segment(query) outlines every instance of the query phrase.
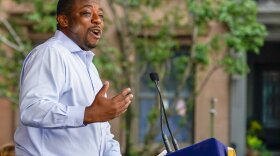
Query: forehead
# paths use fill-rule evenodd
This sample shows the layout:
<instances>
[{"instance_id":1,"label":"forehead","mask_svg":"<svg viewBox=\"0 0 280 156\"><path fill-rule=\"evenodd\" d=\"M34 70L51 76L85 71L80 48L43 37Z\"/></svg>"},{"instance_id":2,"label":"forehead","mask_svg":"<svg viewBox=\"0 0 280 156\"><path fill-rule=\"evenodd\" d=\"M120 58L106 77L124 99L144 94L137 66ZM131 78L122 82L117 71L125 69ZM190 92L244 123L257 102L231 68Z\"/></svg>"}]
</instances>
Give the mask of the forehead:
<instances>
[{"instance_id":1,"label":"forehead","mask_svg":"<svg viewBox=\"0 0 280 156\"><path fill-rule=\"evenodd\" d=\"M100 4L100 0L74 0L74 5L72 6L80 8L83 7L88 6L101 8Z\"/></svg>"}]
</instances>

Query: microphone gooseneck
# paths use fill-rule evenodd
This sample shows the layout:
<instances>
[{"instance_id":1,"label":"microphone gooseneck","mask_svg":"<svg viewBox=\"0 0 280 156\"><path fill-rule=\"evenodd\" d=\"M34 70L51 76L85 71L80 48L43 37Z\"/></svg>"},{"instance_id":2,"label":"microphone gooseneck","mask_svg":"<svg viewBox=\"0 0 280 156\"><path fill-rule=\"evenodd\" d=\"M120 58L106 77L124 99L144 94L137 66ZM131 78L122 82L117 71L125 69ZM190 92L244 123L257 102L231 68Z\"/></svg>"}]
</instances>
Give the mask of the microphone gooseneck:
<instances>
[{"instance_id":1,"label":"microphone gooseneck","mask_svg":"<svg viewBox=\"0 0 280 156\"><path fill-rule=\"evenodd\" d=\"M165 148L168 154L169 153L171 152L171 148L167 135L164 133L163 128L163 116L162 114L163 110L161 105L160 108L160 125L162 137L163 143L164 141ZM157 87L159 79L157 73L150 73L150 77L151 79L156 85ZM162 102L162 101L161 97L160 100L160 106Z\"/></svg>"},{"instance_id":2,"label":"microphone gooseneck","mask_svg":"<svg viewBox=\"0 0 280 156\"><path fill-rule=\"evenodd\" d=\"M160 98L160 104L161 108L160 115L161 116L160 119L162 135L164 143L166 147L167 152L169 153L167 149L171 147L166 146L166 142L165 142L166 140L168 145L169 144L168 140L165 134L164 133L163 129L162 126L163 128L162 121L163 123L162 118L162 112L163 112L165 119L167 127L171 137L173 146L175 151L179 150L179 147L177 142L171 131L168 120L165 110L165 107L163 103L162 96L160 91L159 82L159 78L157 73L154 72L150 73L150 77L152 81L154 81L155 84ZM164 136L165 135L165 138Z\"/></svg>"}]
</instances>

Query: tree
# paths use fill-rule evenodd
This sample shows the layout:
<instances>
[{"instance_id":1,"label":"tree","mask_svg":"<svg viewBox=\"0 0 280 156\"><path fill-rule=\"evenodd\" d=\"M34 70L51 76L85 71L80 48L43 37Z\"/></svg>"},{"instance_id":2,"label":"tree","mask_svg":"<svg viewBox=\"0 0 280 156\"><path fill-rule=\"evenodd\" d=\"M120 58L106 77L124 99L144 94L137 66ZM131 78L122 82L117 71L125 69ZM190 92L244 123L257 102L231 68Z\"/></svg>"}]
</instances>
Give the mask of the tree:
<instances>
[{"instance_id":1,"label":"tree","mask_svg":"<svg viewBox=\"0 0 280 156\"><path fill-rule=\"evenodd\" d=\"M195 85L195 79L190 79L195 73L196 67L202 67L206 68L210 63L215 64L206 76L200 86L193 87L192 93L186 100L189 105L193 105L195 97L199 94L211 76L217 69L222 68L230 74L245 75L249 70L245 58L246 53L251 52L258 53L266 34L266 30L264 26L257 22L257 6L255 2L251 0L238 1L222 0L186 0L186 5L190 13L182 12L178 13L175 8L169 12L165 10L163 18L158 21L152 19L151 13L163 5L169 5L173 3L158 1L130 0L132 1L109 1L110 8L114 17L112 22L116 27L120 47L120 51L116 51L117 57L108 57L114 58L124 57L133 55L131 59L120 58L118 62L114 59L107 62L117 62L116 65L122 67L118 76L127 75L131 75L124 84L129 84L134 87L139 91L136 86L145 70L149 66L159 73L161 80L170 73L168 66L172 60L170 59L174 54L174 48L176 48L176 42L171 30L180 29L179 21L184 17L188 16L192 18L192 22L189 23L192 29L192 44L189 52L177 59L171 68L176 68L177 72L176 74L178 85L173 98L173 106L182 91L186 86L188 80L192 81L191 84ZM200 42L199 38L207 35L210 21L218 22L227 29L227 33L212 36L210 40L206 42ZM146 138L150 138L144 141L147 146L143 147L143 151L147 152L150 146L151 141L155 138L154 130L155 126L151 126ZM154 125L159 114L151 112L153 118L149 120L151 125ZM223 55L216 60L211 62L211 55ZM116 6L120 7L123 12L120 16L116 10ZM129 113L125 119L129 119L126 124L131 123L131 118ZM154 30L154 28L159 28L152 33L144 33L148 30ZM127 149L130 148L129 138L127 135ZM142 15L135 20L135 12ZM227 48L226 52L221 54L221 48ZM102 54L107 53L104 49ZM139 62L134 64L135 59ZM130 127L125 130L130 131ZM128 155L129 150L125 151ZM119 56L120 52L123 55ZM116 66L111 69L114 70Z\"/></svg>"},{"instance_id":2,"label":"tree","mask_svg":"<svg viewBox=\"0 0 280 156\"><path fill-rule=\"evenodd\" d=\"M194 100L212 75L218 68L222 68L230 74L237 74L244 75L249 71L244 57L248 51L257 53L259 48L263 44L263 40L266 34L265 27L256 21L257 6L253 0L189 0L179 1L177 6L173 1L149 0L107 0L108 12L113 18L106 18L106 23L110 23L113 28L118 47L108 46L108 38L103 39L98 49L97 55L103 55L94 59L99 69L102 77L112 81L114 89L119 90L125 86L130 86L133 90L135 97L132 105L121 121L124 128L123 132L125 135L125 155L151 155L163 146L160 145L151 150L150 146L155 139L158 127L156 123L159 115L156 104L149 114L148 118L150 126L141 149L136 149L136 144L132 136L133 127L132 126L137 116L135 110L138 105L139 100L140 84L144 75L150 68L158 72L162 81L170 81L166 78L172 73L178 82L175 91L171 107L168 111L169 115L174 114L174 107L182 91L186 86L190 86L191 92L190 96L184 99L189 107L195 104ZM32 31L44 33L54 31L56 27L54 15L56 4L52 1L45 1L38 0L34 1L35 10L31 14L23 15L26 19L30 20L34 23L31 27ZM176 40L177 30L184 30L185 36L190 35L191 39L190 49L174 59L175 54L174 52L179 46L178 40ZM213 36L206 42L200 42L199 38L206 36L209 29L209 22L213 21L218 22L226 28L227 32ZM194 76L197 69L204 70L209 64L215 64L206 76L200 86L196 86ZM211 61L211 56L219 54L223 56L218 58L215 62ZM0 69L5 69L7 64L1 64ZM227 51L223 53L218 51L226 47ZM160 13L160 17L154 18L156 13ZM165 90L165 86L163 84L160 89ZM185 19L191 19L186 24ZM14 83L10 86L19 86ZM8 75L8 71L2 75ZM9 61L15 60L10 57ZM17 92L13 91L16 96Z\"/></svg>"},{"instance_id":3,"label":"tree","mask_svg":"<svg viewBox=\"0 0 280 156\"><path fill-rule=\"evenodd\" d=\"M171 30L175 30L176 26L182 17L174 10L170 8L165 10L166 12L159 19L155 20L151 15L161 8L165 7L163 2L159 0L149 1L125 1L119 0L115 1L111 0L108 3L110 12L113 17L110 22L115 26L118 45L120 48L108 48L105 46L99 46L101 51L102 57L97 57L96 63L102 65L101 72L103 76L109 78L113 75L116 77L123 77L123 79L113 79L116 89L120 89L124 86L131 86L135 95L134 103L123 118L124 131L126 140L125 143L126 146L124 155L151 155L153 151L149 148L156 135L156 123L158 115L156 105L151 112L150 117L150 125L152 125L148 131L149 131L144 140L144 146L141 151L135 150L132 135L132 124L136 116L135 109L139 104L139 83L144 74L146 74L147 68L152 68L159 73L161 79L163 79L167 73L170 73L170 69L168 65L173 60L169 59L175 55L174 48L176 48L177 44L172 35L173 35ZM167 4L173 4L169 0ZM121 10L118 13L117 9Z\"/></svg>"},{"instance_id":4,"label":"tree","mask_svg":"<svg viewBox=\"0 0 280 156\"><path fill-rule=\"evenodd\" d=\"M23 61L25 57L32 47L32 41L25 32L23 26L17 23L25 23L27 22L22 22L21 18L28 22L41 22L40 24L33 26L34 31L41 32L47 32L51 30L55 30L55 19L51 19L48 15L55 11L55 6L54 2L43 2L48 4L44 6L41 0L36 0L34 4L36 12L26 14L19 18L17 17L12 17L8 19L2 18L0 20L0 82L0 98L3 98L7 100L12 104L13 108L13 117L17 116L14 114L18 104L19 94L19 82L20 72ZM13 119L14 124L18 120ZM21 2L20 0L16 0L17 3ZM40 9L43 12L38 13ZM12 128L15 130L15 127Z\"/></svg>"}]
</instances>

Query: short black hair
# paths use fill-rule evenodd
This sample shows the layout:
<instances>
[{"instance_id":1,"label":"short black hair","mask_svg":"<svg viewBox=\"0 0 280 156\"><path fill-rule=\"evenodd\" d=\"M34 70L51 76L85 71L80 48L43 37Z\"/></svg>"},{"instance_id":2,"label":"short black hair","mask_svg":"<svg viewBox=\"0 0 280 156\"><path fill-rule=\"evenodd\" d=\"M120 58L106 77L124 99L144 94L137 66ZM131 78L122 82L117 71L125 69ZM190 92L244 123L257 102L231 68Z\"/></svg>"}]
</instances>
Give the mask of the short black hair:
<instances>
[{"instance_id":1,"label":"short black hair","mask_svg":"<svg viewBox=\"0 0 280 156\"><path fill-rule=\"evenodd\" d=\"M69 17L72 9L73 3L74 5L74 0L59 0L57 6L57 16L60 15L65 15ZM57 30L59 30L59 23L57 23Z\"/></svg>"},{"instance_id":2,"label":"short black hair","mask_svg":"<svg viewBox=\"0 0 280 156\"><path fill-rule=\"evenodd\" d=\"M59 15L63 14L67 16L70 15L71 11L74 1L75 0L59 0L57 6L57 15Z\"/></svg>"}]
</instances>

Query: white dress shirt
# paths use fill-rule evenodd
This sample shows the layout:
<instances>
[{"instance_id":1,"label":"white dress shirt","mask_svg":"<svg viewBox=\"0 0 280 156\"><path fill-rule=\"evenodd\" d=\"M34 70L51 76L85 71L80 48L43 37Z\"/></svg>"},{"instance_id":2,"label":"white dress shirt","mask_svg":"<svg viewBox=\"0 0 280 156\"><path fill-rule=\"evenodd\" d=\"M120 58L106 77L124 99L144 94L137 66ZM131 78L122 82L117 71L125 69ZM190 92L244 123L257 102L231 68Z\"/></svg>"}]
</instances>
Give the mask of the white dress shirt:
<instances>
[{"instance_id":1,"label":"white dress shirt","mask_svg":"<svg viewBox=\"0 0 280 156\"><path fill-rule=\"evenodd\" d=\"M93 101L96 95L102 86L102 84L95 66L92 62L94 55L91 51L84 51L61 31L57 31L54 36L44 43L33 49L24 61L20 79L20 122L15 134L16 151L16 155L21 156L31 155L38 156L120 156L119 142L113 140L113 136L110 131L110 126L108 122L89 124L85 126L83 123L85 107L90 105Z\"/></svg>"}]
</instances>

